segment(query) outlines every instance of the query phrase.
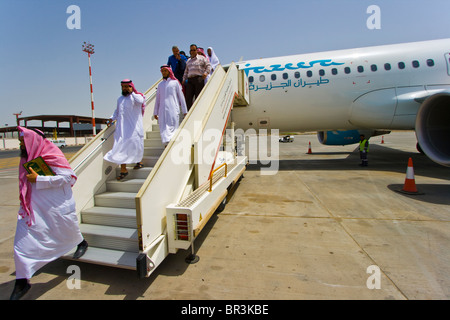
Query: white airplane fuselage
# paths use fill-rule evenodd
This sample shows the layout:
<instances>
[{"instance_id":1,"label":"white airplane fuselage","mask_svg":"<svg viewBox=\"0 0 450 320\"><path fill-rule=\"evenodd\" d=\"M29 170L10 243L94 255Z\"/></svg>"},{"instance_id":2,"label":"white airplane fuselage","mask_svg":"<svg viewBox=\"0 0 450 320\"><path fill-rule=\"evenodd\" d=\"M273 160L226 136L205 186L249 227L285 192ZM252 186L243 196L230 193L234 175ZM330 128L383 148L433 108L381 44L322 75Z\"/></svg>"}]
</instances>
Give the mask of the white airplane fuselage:
<instances>
[{"instance_id":1,"label":"white airplane fuselage","mask_svg":"<svg viewBox=\"0 0 450 320\"><path fill-rule=\"evenodd\" d=\"M448 56L450 52L450 39L344 50L247 61L238 64L239 69L245 70L249 78L254 77L250 84L250 107L234 109L235 116L234 120L239 128L276 128L282 131L293 131L373 128L382 129L414 129L415 117L420 104L409 98L438 89L449 89L450 81ZM377 101L371 101L374 108L358 109L354 102L368 94L373 94ZM426 65L429 58L435 63L432 67ZM419 66L414 68L412 62L418 60ZM398 96L406 97L398 105ZM391 66L391 70L384 70L387 63ZM397 65L402 62L406 66L402 69ZM332 75L332 69L336 69L338 74ZM350 68L350 73L345 73L346 67ZM357 67L362 67L363 71L359 72ZM311 76L306 75L311 70Z\"/></svg>"},{"instance_id":2,"label":"white airplane fuselage","mask_svg":"<svg viewBox=\"0 0 450 320\"><path fill-rule=\"evenodd\" d=\"M419 110L426 100L438 94L450 95L450 39L436 40L315 53L238 62L238 68L245 71L249 79L250 103L247 107L235 107L233 111L233 119L236 128L277 129L282 131L363 130L367 129L408 130L415 129ZM449 103L446 97L435 103L438 109L446 114L434 115L435 118L448 118L449 114L441 105ZM429 105L427 109L429 114L433 108ZM425 153L432 158L429 153L425 145ZM426 143L417 137L421 145ZM450 158L450 153L443 158Z\"/></svg>"}]
</instances>

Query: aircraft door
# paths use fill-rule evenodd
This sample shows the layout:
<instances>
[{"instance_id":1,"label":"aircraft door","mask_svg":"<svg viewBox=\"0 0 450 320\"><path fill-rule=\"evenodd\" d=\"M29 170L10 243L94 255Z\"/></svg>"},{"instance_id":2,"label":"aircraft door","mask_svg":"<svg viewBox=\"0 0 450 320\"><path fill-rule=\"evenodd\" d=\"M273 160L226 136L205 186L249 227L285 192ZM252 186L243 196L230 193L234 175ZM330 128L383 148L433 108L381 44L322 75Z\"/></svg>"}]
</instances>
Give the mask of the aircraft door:
<instances>
[{"instance_id":1,"label":"aircraft door","mask_svg":"<svg viewBox=\"0 0 450 320\"><path fill-rule=\"evenodd\" d=\"M447 72L450 77L450 53L446 53L445 56L447 67Z\"/></svg>"}]
</instances>

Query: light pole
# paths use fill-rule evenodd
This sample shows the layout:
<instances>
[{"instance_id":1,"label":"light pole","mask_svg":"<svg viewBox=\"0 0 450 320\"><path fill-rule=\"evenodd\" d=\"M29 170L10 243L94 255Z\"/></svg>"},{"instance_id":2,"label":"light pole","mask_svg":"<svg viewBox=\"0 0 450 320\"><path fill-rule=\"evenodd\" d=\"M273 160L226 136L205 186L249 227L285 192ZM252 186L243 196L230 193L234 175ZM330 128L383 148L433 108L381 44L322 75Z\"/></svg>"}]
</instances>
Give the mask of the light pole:
<instances>
[{"instance_id":1,"label":"light pole","mask_svg":"<svg viewBox=\"0 0 450 320\"><path fill-rule=\"evenodd\" d=\"M94 54L94 45L84 42L83 46L82 47L82 51L88 53L89 66L90 86L91 101L92 113L92 118L93 134L95 137L96 133L95 119L94 112L94 106L93 93L92 78L91 65L90 58L91 54Z\"/></svg>"},{"instance_id":2,"label":"light pole","mask_svg":"<svg viewBox=\"0 0 450 320\"><path fill-rule=\"evenodd\" d=\"M12 114L16 116L16 120L17 126L21 125L19 123L19 118L18 120L19 116L23 113L22 112L21 110L20 113L14 113Z\"/></svg>"}]
</instances>

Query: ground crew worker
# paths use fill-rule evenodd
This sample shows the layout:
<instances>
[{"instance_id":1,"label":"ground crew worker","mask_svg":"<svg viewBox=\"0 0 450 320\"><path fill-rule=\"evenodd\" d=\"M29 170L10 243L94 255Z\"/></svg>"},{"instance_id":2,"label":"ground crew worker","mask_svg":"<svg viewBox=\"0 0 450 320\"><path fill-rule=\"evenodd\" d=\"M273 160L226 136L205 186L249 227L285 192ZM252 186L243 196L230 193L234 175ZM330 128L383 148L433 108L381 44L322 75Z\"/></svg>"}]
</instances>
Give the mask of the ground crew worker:
<instances>
[{"instance_id":1,"label":"ground crew worker","mask_svg":"<svg viewBox=\"0 0 450 320\"><path fill-rule=\"evenodd\" d=\"M369 149L369 143L367 139L365 139L365 135L361 133L360 138L360 142L359 146L361 163L360 166L368 166L368 160L367 156Z\"/></svg>"}]
</instances>

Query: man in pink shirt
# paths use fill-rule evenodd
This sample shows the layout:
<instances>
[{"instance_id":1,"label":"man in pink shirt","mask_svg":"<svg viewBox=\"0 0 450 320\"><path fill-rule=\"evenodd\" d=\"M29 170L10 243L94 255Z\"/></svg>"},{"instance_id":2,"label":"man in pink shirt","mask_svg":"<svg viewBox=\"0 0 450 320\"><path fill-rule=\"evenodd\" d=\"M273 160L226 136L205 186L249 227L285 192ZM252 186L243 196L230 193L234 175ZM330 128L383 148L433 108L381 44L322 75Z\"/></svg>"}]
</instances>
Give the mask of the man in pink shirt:
<instances>
[{"instance_id":1,"label":"man in pink shirt","mask_svg":"<svg viewBox=\"0 0 450 320\"><path fill-rule=\"evenodd\" d=\"M191 56L187 62L185 72L183 78L183 83L186 83L186 102L188 111L189 111L194 102L194 98L198 97L205 84L205 80L211 71L211 65L207 58L203 56L197 54L197 45L193 44L190 47L190 54Z\"/></svg>"}]
</instances>

